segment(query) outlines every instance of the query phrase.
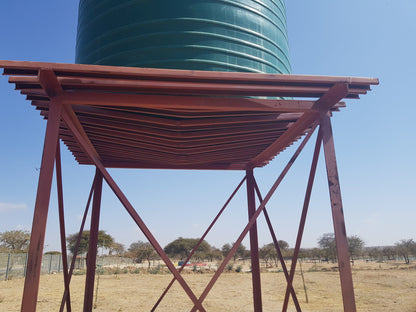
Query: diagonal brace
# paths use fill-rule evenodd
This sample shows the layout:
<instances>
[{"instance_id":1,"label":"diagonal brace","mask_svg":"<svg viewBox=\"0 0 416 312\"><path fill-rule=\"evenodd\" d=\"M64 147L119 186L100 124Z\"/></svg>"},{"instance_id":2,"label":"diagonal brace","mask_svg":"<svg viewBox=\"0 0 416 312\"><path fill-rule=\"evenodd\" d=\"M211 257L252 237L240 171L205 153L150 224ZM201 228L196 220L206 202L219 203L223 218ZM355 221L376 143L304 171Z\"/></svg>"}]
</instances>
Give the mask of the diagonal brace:
<instances>
[{"instance_id":1,"label":"diagonal brace","mask_svg":"<svg viewBox=\"0 0 416 312\"><path fill-rule=\"evenodd\" d=\"M225 267L235 253L238 247L248 232L256 221L259 215L264 209L265 206L272 196L299 155L312 135L312 130L316 128L316 122L315 122L310 132L306 136L297 149L288 163L285 167L280 175L270 189L266 196L250 219L248 223L236 241L226 257L221 264L199 298L199 302L202 303L205 299L219 277L225 268ZM195 305L191 311L193 312L197 311Z\"/></svg>"},{"instance_id":2,"label":"diagonal brace","mask_svg":"<svg viewBox=\"0 0 416 312\"><path fill-rule=\"evenodd\" d=\"M177 270L153 235L147 227L134 208L108 172L104 166L97 152L88 137L74 112L70 106L64 106L63 114L63 118L66 124L78 142L82 147L96 167L101 173L108 184L125 208L129 214L136 223L146 237L172 273L181 285L184 290L194 304L201 312L205 312L205 310L189 286Z\"/></svg>"},{"instance_id":3,"label":"diagonal brace","mask_svg":"<svg viewBox=\"0 0 416 312\"><path fill-rule=\"evenodd\" d=\"M68 284L70 283L75 265L76 257L77 255L85 224L88 213L89 208L93 193L93 191L95 188L96 183L98 176L97 178L97 174L94 178L89 195L83 217L81 222L80 229L78 233L78 237L76 242L74 254L73 254L71 263L68 276ZM68 295L69 297L69 289L65 289L61 302L59 312L63 312L64 306Z\"/></svg>"},{"instance_id":4,"label":"diagonal brace","mask_svg":"<svg viewBox=\"0 0 416 312\"><path fill-rule=\"evenodd\" d=\"M212 228L221 215L224 211L232 199L238 191L246 179L247 178L245 175L244 177L230 196L217 215L211 223L196 245L193 248L188 257L184 260L182 265L179 269L178 272L182 272L182 271L186 264L191 258ZM176 279L175 277L174 277L164 291L150 312L154 312L160 303L171 287Z\"/></svg>"},{"instance_id":5,"label":"diagonal brace","mask_svg":"<svg viewBox=\"0 0 416 312\"><path fill-rule=\"evenodd\" d=\"M273 243L277 252L283 271L288 284L290 280L288 271L280 248L278 242L276 235L271 222L267 211L265 207L263 212L272 237ZM290 291L297 310L298 312L302 311L301 310L296 294L296 293L292 285L291 284ZM255 185L255 189L260 202L264 201L263 200L262 196L258 187L258 185L256 181L254 181Z\"/></svg>"},{"instance_id":6,"label":"diagonal brace","mask_svg":"<svg viewBox=\"0 0 416 312\"><path fill-rule=\"evenodd\" d=\"M296 266L301 244L304 229L311 196L312 189L319 157L320 149L322 141L322 131L319 129L312 161L306 192L299 227L296 241L291 265L290 274L287 287L283 306L282 311L285 312L287 311L289 297L289 293L293 287L292 285L295 273Z\"/></svg>"}]
</instances>

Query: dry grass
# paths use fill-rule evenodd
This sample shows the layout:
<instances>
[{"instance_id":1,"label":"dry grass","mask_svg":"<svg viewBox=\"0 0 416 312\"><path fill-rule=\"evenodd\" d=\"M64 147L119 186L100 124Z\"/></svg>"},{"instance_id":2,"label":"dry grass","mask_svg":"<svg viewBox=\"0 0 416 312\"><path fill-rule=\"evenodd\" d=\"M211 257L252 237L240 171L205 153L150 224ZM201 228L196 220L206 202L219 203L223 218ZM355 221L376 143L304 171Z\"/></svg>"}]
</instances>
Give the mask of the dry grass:
<instances>
[{"instance_id":1,"label":"dry grass","mask_svg":"<svg viewBox=\"0 0 416 312\"><path fill-rule=\"evenodd\" d=\"M353 269L353 274L358 311L416 312L416 266L409 266L393 264L356 262ZM95 311L99 312L110 311L149 311L171 279L171 275L165 274L112 274L100 276L98 295ZM303 311L342 311L342 301L340 291L339 275L333 264L304 264L303 267L309 300L306 304L301 276L298 272L294 285ZM204 302L207 311L253 311L250 273L225 273L220 278ZM277 311L281 309L285 286L284 276L282 272L263 272L262 277L262 287L264 311ZM37 311L57 311L63 289L63 283L61 275L44 275L41 279ZM23 279L15 279L0 282L0 311L8 312L19 311L23 285ZM173 287L159 307L158 311L189 311L193 305L179 285L175 283ZM79 275L72 278L71 287L71 300L74 311L82 311L85 275ZM188 272L184 274L184 278L197 295L201 293L213 274ZM292 302L289 311L294 311Z\"/></svg>"}]
</instances>

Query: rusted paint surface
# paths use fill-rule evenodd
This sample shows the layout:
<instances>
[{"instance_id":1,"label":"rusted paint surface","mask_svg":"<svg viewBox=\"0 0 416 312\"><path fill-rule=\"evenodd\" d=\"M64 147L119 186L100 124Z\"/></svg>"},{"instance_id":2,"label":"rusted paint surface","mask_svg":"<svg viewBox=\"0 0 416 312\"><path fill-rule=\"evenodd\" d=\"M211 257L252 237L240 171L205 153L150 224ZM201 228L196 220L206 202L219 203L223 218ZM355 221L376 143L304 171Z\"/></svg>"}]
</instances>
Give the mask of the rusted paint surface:
<instances>
[{"instance_id":1,"label":"rusted paint surface","mask_svg":"<svg viewBox=\"0 0 416 312\"><path fill-rule=\"evenodd\" d=\"M328 114L346 105L341 100L345 98L356 98L370 90L370 86L378 83L378 79L364 78L236 73L137 68L30 62L0 61L6 75L11 75L9 80L48 120L29 254L27 274L22 302L22 312L35 312L51 183L58 137L62 139L80 164L92 164L98 169L93 188L103 177L174 276L194 304L192 311L205 311L202 303L249 230L252 244L254 304L256 312L261 311L260 273L257 268L258 250L256 235L256 219L263 210L272 235L276 239L265 206L310 137L312 130L320 120L323 137L335 232L340 263L340 274L345 311L355 311L353 288L346 241L346 233L331 129ZM197 169L243 170L251 173L247 182L249 214L249 222L201 295L198 299L169 259L153 235L107 171L108 167L127 168ZM305 135L306 137L257 209L253 204L255 183L251 170L265 165L277 155ZM289 275L285 267L287 286L286 301L291 293L296 303L296 296L291 285L303 230L318 153L315 149L295 250L295 260ZM92 273L87 276L84 311L90 310L93 280ZM65 237L62 185L58 185L62 245ZM65 288L60 311L63 311L65 302L70 303L68 285L71 278L74 261L65 280ZM294 97L298 100L270 99L265 97ZM88 209L88 202L81 226L81 235ZM98 232L98 217L94 217L94 225ZM88 265L90 273L94 265L91 260ZM220 216L222 209L213 222ZM211 225L203 236L210 231ZM61 114L64 121L61 125Z\"/></svg>"},{"instance_id":2,"label":"rusted paint surface","mask_svg":"<svg viewBox=\"0 0 416 312\"><path fill-rule=\"evenodd\" d=\"M214 225L226 208L232 199L246 180L246 175L241 181L220 210L217 215L213 220L198 242L193 248L186 259L184 260L182 265L179 269L178 272L180 273L186 265L202 242L208 234ZM166 288L153 307L151 311L151 312L155 311L157 307L163 299L173 284L176 279L175 277L174 277Z\"/></svg>"},{"instance_id":3,"label":"rusted paint surface","mask_svg":"<svg viewBox=\"0 0 416 312\"><path fill-rule=\"evenodd\" d=\"M76 257L78 253L79 247L83 232L91 201L94 189L97 182L98 177L96 173L90 191L86 206L84 210L84 212L80 227L78 234L77 242L76 243L74 253L72 257L71 264L69 270L68 278L70 283L75 265ZM61 302L60 308L59 312L63 312L66 300L69 293L68 289L65 289L64 292Z\"/></svg>"},{"instance_id":4,"label":"rusted paint surface","mask_svg":"<svg viewBox=\"0 0 416 312\"><path fill-rule=\"evenodd\" d=\"M298 232L294 249L289 277L287 281L288 283L286 290L284 301L282 309L282 312L286 312L288 307L289 297L289 293L293 291L293 281L295 274L296 266L299 253L304 230L308 210L310 201L311 194L317 166L321 147L322 143L322 132L323 131L319 130L316 141L312 162L305 196L304 202L299 225Z\"/></svg>"},{"instance_id":5,"label":"rusted paint surface","mask_svg":"<svg viewBox=\"0 0 416 312\"><path fill-rule=\"evenodd\" d=\"M59 215L60 235L61 248L62 260L63 271L64 283L65 290L67 294L66 300L67 312L71 312L70 290L69 289L70 281L69 277L66 241L65 222L64 211L63 188L62 183L62 175L61 160L60 145L58 141L56 152L56 180L57 184L58 204Z\"/></svg>"},{"instance_id":6,"label":"rusted paint surface","mask_svg":"<svg viewBox=\"0 0 416 312\"><path fill-rule=\"evenodd\" d=\"M250 230L249 237L250 235L250 242L251 264L252 278L253 296L254 312L262 312L262 303L261 284L260 267L259 252L258 241L257 226L257 222L254 222ZM255 195L255 183L254 179L253 170L246 170L247 182L247 193L248 213L249 221L254 214L256 210Z\"/></svg>"},{"instance_id":7,"label":"rusted paint surface","mask_svg":"<svg viewBox=\"0 0 416 312\"><path fill-rule=\"evenodd\" d=\"M318 110L323 108L335 111L344 106L342 98L356 98L370 89L370 85L379 83L377 79L365 78L209 72L199 71L172 70L65 64L26 62L0 61L5 73L11 76L9 80L41 111L42 116L48 117L48 105L52 97L60 100L63 104L72 106L92 144L98 152L104 167L135 168L244 170L264 166L278 154L308 132L312 123L319 118ZM66 127L62 127L60 133L63 140L80 164L94 164L91 159ZM280 97L297 97L296 100L276 99ZM342 90L347 91L343 97L338 96ZM319 98L318 103L309 98Z\"/></svg>"},{"instance_id":8,"label":"rusted paint surface","mask_svg":"<svg viewBox=\"0 0 416 312\"><path fill-rule=\"evenodd\" d=\"M303 140L277 179L268 192L266 196L250 219L248 223L241 233L231 249L228 254L220 265L203 292L199 298L199 302L203 302L210 291L224 270L227 264L231 259L235 253L238 247L241 243L245 237L272 196L299 155L312 135L311 131ZM195 306L191 311L193 312L197 311Z\"/></svg>"},{"instance_id":9,"label":"rusted paint surface","mask_svg":"<svg viewBox=\"0 0 416 312\"><path fill-rule=\"evenodd\" d=\"M96 264L97 248L98 242L99 224L101 205L102 190L102 186L103 178L100 172L96 169L96 181L94 191L93 204L92 209L90 230L89 241L89 245L87 257L87 266L85 286L83 312L91 312L93 307L93 299L94 287Z\"/></svg>"},{"instance_id":10,"label":"rusted paint surface","mask_svg":"<svg viewBox=\"0 0 416 312\"><path fill-rule=\"evenodd\" d=\"M291 283L285 261L284 260L277 238L269 216L266 207L265 207L263 212L272 237L272 240L278 255L286 280L288 284L288 288L294 302L296 308L298 312L302 311L301 310L295 291ZM263 200L263 199L257 184L255 180L255 186L256 192L260 202L264 201Z\"/></svg>"},{"instance_id":11,"label":"rusted paint surface","mask_svg":"<svg viewBox=\"0 0 416 312\"><path fill-rule=\"evenodd\" d=\"M338 172L335 153L335 149L330 118L326 113L321 113L321 126L323 137L323 142L329 189L336 245L339 268L344 309L345 312L355 312L356 308L354 290L348 245L341 195Z\"/></svg>"},{"instance_id":12,"label":"rusted paint surface","mask_svg":"<svg viewBox=\"0 0 416 312\"><path fill-rule=\"evenodd\" d=\"M49 204L56 150L59 136L59 128L61 121L61 117L62 107L60 103L56 103L52 101L50 109L50 118L47 123L41 167L39 178L32 228L28 257L26 275L23 293L21 312L32 312L36 311L36 305L38 293L41 264L43 253L44 242Z\"/></svg>"}]
</instances>

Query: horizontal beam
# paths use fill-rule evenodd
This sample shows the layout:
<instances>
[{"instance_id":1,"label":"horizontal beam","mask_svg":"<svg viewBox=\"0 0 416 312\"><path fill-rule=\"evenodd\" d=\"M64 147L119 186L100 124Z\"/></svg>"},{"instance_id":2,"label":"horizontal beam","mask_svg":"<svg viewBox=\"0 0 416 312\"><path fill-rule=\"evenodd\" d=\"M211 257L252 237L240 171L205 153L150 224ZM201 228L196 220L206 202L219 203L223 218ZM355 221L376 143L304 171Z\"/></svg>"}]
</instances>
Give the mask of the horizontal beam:
<instances>
[{"instance_id":1,"label":"horizontal beam","mask_svg":"<svg viewBox=\"0 0 416 312\"><path fill-rule=\"evenodd\" d=\"M224 81L202 81L194 80L190 81L186 80L152 80L138 79L134 80L103 78L60 77L59 80L65 90L75 91L78 90L86 91L91 90L103 91L112 90L116 92L144 92L155 91L159 93L180 94L211 94L212 92L216 95L241 95L245 94L247 95L284 96L300 96L303 94L315 94L326 93L334 84L322 84L312 86L286 83L284 84L244 83ZM366 93L367 89L351 87L351 94L357 95Z\"/></svg>"},{"instance_id":2,"label":"horizontal beam","mask_svg":"<svg viewBox=\"0 0 416 312\"><path fill-rule=\"evenodd\" d=\"M163 108L225 111L266 111L283 113L306 112L314 111L314 101L288 100L259 99L257 98L235 98L213 97L182 96L160 95L136 94L104 93L94 92L67 92L60 97L60 100L63 104L76 105L113 106L154 108L163 109Z\"/></svg>"},{"instance_id":3,"label":"horizontal beam","mask_svg":"<svg viewBox=\"0 0 416 312\"><path fill-rule=\"evenodd\" d=\"M42 68L51 68L60 75L100 77L101 76L113 78L134 79L143 78L162 79L177 79L190 80L194 81L196 79L208 81L231 80L248 83L266 83L275 84L285 82L289 82L294 84L315 83L333 83L344 82L359 85L379 84L378 78L352 77L330 76L295 75L275 74L251 73L219 72L185 70L163 69L157 69L130 67L94 65L56 63L0 60L0 67L5 68L5 74L10 75L14 73L22 75L37 75L37 71Z\"/></svg>"},{"instance_id":4,"label":"horizontal beam","mask_svg":"<svg viewBox=\"0 0 416 312\"><path fill-rule=\"evenodd\" d=\"M113 168L136 169L162 169L185 170L239 170L237 171L244 170L246 167L247 163L228 163L216 162L201 164L170 164L147 161L126 162L118 161L104 161L103 163L106 168Z\"/></svg>"}]
</instances>

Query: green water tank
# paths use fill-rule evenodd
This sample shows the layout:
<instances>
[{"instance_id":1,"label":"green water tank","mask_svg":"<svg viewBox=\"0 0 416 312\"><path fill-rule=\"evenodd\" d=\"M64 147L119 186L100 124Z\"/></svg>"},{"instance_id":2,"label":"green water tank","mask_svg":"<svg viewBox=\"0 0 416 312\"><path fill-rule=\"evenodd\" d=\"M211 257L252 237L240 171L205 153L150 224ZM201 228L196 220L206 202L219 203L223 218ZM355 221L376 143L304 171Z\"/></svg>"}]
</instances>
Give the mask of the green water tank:
<instances>
[{"instance_id":1,"label":"green water tank","mask_svg":"<svg viewBox=\"0 0 416 312\"><path fill-rule=\"evenodd\" d=\"M76 63L156 68L268 73L290 73L288 42L284 0L80 0L76 50Z\"/></svg>"}]
</instances>

